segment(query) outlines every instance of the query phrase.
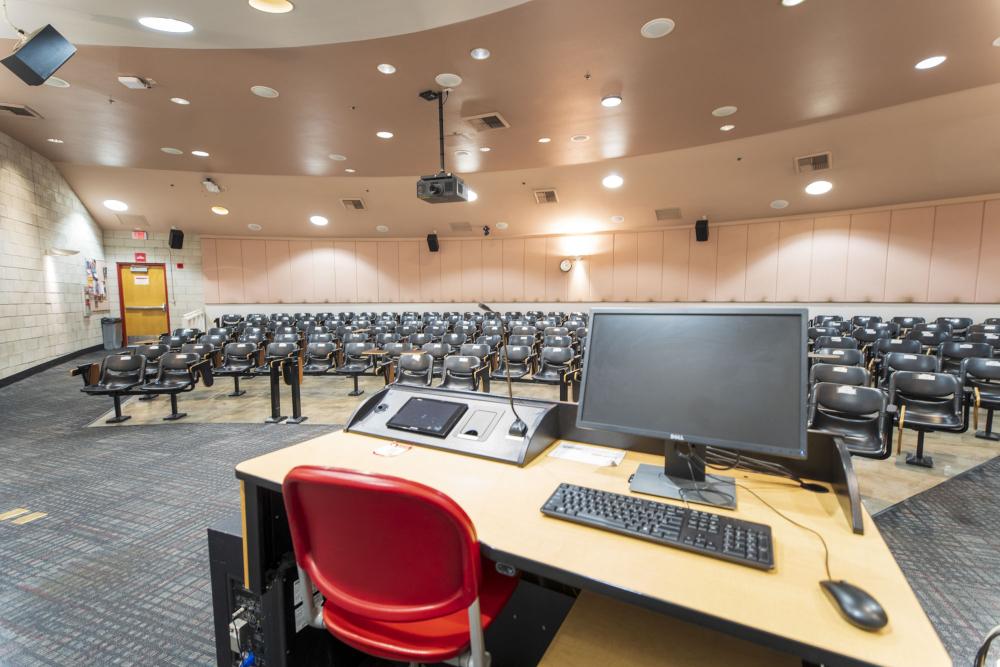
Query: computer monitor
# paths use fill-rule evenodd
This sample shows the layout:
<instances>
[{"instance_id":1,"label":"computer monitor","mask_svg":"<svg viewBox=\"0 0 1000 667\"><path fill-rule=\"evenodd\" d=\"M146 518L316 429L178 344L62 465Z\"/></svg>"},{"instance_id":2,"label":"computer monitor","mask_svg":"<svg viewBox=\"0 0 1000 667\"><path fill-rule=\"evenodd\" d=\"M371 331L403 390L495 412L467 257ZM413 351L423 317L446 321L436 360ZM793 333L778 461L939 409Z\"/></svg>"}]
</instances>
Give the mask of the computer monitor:
<instances>
[{"instance_id":1,"label":"computer monitor","mask_svg":"<svg viewBox=\"0 0 1000 667\"><path fill-rule=\"evenodd\" d=\"M631 482L634 491L725 507L735 507L735 493L731 478L705 474L706 446L799 459L806 457L807 431L806 309L772 308L641 309L598 308L591 313L577 421L580 426L661 438L665 439L666 467L641 466Z\"/></svg>"}]
</instances>

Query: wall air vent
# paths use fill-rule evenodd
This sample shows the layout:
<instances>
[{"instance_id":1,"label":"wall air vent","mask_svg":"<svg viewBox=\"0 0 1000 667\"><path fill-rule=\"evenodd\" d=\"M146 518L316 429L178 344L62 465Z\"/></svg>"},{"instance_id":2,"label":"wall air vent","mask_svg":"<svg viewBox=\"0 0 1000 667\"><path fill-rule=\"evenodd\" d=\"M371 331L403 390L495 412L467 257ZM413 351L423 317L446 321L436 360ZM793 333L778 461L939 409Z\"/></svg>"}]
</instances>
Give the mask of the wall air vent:
<instances>
[{"instance_id":1,"label":"wall air vent","mask_svg":"<svg viewBox=\"0 0 1000 667\"><path fill-rule=\"evenodd\" d=\"M829 170L832 166L832 154L830 151L811 155L799 157L795 159L795 165L797 173L809 173L818 171Z\"/></svg>"},{"instance_id":2,"label":"wall air vent","mask_svg":"<svg viewBox=\"0 0 1000 667\"><path fill-rule=\"evenodd\" d=\"M360 198L341 198L341 202L345 209L352 211L362 211L367 210L364 200Z\"/></svg>"},{"instance_id":3,"label":"wall air vent","mask_svg":"<svg viewBox=\"0 0 1000 667\"><path fill-rule=\"evenodd\" d=\"M472 232L472 227L469 222L454 222L449 224L451 231L456 232Z\"/></svg>"},{"instance_id":4,"label":"wall air vent","mask_svg":"<svg viewBox=\"0 0 1000 667\"><path fill-rule=\"evenodd\" d=\"M655 210L656 219L659 221L672 220L678 220L682 218L682 214L681 209L675 207L673 208L661 208Z\"/></svg>"},{"instance_id":5,"label":"wall air vent","mask_svg":"<svg viewBox=\"0 0 1000 667\"><path fill-rule=\"evenodd\" d=\"M533 192L536 204L551 204L558 203L558 197L555 189L538 189Z\"/></svg>"},{"instance_id":6,"label":"wall air vent","mask_svg":"<svg viewBox=\"0 0 1000 667\"><path fill-rule=\"evenodd\" d=\"M491 112L489 113L476 115L461 118L465 121L471 124L474 129L479 132L509 128L510 125L499 112Z\"/></svg>"},{"instance_id":7,"label":"wall air vent","mask_svg":"<svg viewBox=\"0 0 1000 667\"><path fill-rule=\"evenodd\" d=\"M0 112L5 112L17 116L42 119L44 117L39 113L27 105L23 105L6 103L0 103Z\"/></svg>"}]
</instances>

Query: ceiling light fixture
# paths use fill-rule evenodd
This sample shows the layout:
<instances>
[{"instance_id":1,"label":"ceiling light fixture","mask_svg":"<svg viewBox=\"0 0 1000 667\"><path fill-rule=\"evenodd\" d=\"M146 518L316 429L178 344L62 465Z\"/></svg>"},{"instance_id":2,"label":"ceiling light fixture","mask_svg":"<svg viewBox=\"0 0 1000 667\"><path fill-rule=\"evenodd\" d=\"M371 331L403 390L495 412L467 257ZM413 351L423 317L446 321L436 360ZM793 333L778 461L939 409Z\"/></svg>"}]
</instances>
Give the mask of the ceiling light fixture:
<instances>
[{"instance_id":1,"label":"ceiling light fixture","mask_svg":"<svg viewBox=\"0 0 1000 667\"><path fill-rule=\"evenodd\" d=\"M56 144L63 144L64 140L56 138L48 138L47 141L48 142Z\"/></svg>"},{"instance_id":2,"label":"ceiling light fixture","mask_svg":"<svg viewBox=\"0 0 1000 667\"><path fill-rule=\"evenodd\" d=\"M730 116L734 114L738 111L738 107L733 105L725 105L714 109L711 114L716 117L726 117Z\"/></svg>"},{"instance_id":3,"label":"ceiling light fixture","mask_svg":"<svg viewBox=\"0 0 1000 667\"><path fill-rule=\"evenodd\" d=\"M539 144L540 143L545 144L552 142L550 137L542 137L537 140Z\"/></svg>"},{"instance_id":4,"label":"ceiling light fixture","mask_svg":"<svg viewBox=\"0 0 1000 667\"><path fill-rule=\"evenodd\" d=\"M470 189L467 192L468 196L467 201L469 202L473 202L477 201L479 197L477 193Z\"/></svg>"},{"instance_id":5,"label":"ceiling light fixture","mask_svg":"<svg viewBox=\"0 0 1000 667\"><path fill-rule=\"evenodd\" d=\"M356 170L352 168L345 168L344 172L352 174L357 172L356 171Z\"/></svg>"},{"instance_id":6,"label":"ceiling light fixture","mask_svg":"<svg viewBox=\"0 0 1000 667\"><path fill-rule=\"evenodd\" d=\"M793 7L801 4L806 0L781 0L782 6L787 7Z\"/></svg>"},{"instance_id":7,"label":"ceiling light fixture","mask_svg":"<svg viewBox=\"0 0 1000 667\"><path fill-rule=\"evenodd\" d=\"M490 152L491 150L491 148L487 146L482 146L484 147L480 147L479 150L481 152Z\"/></svg>"},{"instance_id":8,"label":"ceiling light fixture","mask_svg":"<svg viewBox=\"0 0 1000 667\"><path fill-rule=\"evenodd\" d=\"M474 48L470 51L470 55L473 59L482 61L488 59L492 53L487 49L482 47L478 47Z\"/></svg>"},{"instance_id":9,"label":"ceiling light fixture","mask_svg":"<svg viewBox=\"0 0 1000 667\"><path fill-rule=\"evenodd\" d=\"M290 12L294 9L293 3L288 0L248 0L249 6L259 11L274 14L282 14Z\"/></svg>"},{"instance_id":10,"label":"ceiling light fixture","mask_svg":"<svg viewBox=\"0 0 1000 667\"><path fill-rule=\"evenodd\" d=\"M118 200L112 199L103 201L103 205L110 210L117 212L122 212L127 211L129 207L125 202Z\"/></svg>"},{"instance_id":11,"label":"ceiling light fixture","mask_svg":"<svg viewBox=\"0 0 1000 667\"><path fill-rule=\"evenodd\" d=\"M833 184L831 182L823 180L818 180L808 184L805 189L806 194L815 195L813 196L826 194L833 188Z\"/></svg>"},{"instance_id":12,"label":"ceiling light fixture","mask_svg":"<svg viewBox=\"0 0 1000 667\"><path fill-rule=\"evenodd\" d=\"M495 228L498 230L506 230L509 226L507 222L502 221L495 224Z\"/></svg>"},{"instance_id":13,"label":"ceiling light fixture","mask_svg":"<svg viewBox=\"0 0 1000 667\"><path fill-rule=\"evenodd\" d=\"M435 77L435 81L443 88L454 88L460 85L463 80L459 75L452 73L441 73Z\"/></svg>"},{"instance_id":14,"label":"ceiling light fixture","mask_svg":"<svg viewBox=\"0 0 1000 667\"><path fill-rule=\"evenodd\" d=\"M157 17L141 17L137 21L145 27L157 31L173 33L185 33L192 32L194 28L190 23L171 18Z\"/></svg>"},{"instance_id":15,"label":"ceiling light fixture","mask_svg":"<svg viewBox=\"0 0 1000 667\"><path fill-rule=\"evenodd\" d=\"M997 37L994 41L993 39L992 45L995 47L1000 47L1000 37ZM54 77L50 77L50 81L52 78L56 78Z\"/></svg>"},{"instance_id":16,"label":"ceiling light fixture","mask_svg":"<svg viewBox=\"0 0 1000 667\"><path fill-rule=\"evenodd\" d=\"M770 207L774 209L783 209L789 207L789 201L781 199L777 199L770 202Z\"/></svg>"},{"instance_id":17,"label":"ceiling light fixture","mask_svg":"<svg viewBox=\"0 0 1000 667\"><path fill-rule=\"evenodd\" d=\"M946 61L947 57L943 55L938 55L923 59L915 65L915 69L922 70L932 69L940 65Z\"/></svg>"},{"instance_id":18,"label":"ceiling light fixture","mask_svg":"<svg viewBox=\"0 0 1000 667\"><path fill-rule=\"evenodd\" d=\"M624 182L624 180L620 175L616 174L610 174L602 179L602 183L604 187L611 189L616 189L622 186Z\"/></svg>"},{"instance_id":19,"label":"ceiling light fixture","mask_svg":"<svg viewBox=\"0 0 1000 667\"><path fill-rule=\"evenodd\" d=\"M192 150L190 154L197 157L206 158L210 156L210 155L207 151L201 150Z\"/></svg>"},{"instance_id":20,"label":"ceiling light fixture","mask_svg":"<svg viewBox=\"0 0 1000 667\"><path fill-rule=\"evenodd\" d=\"M57 88L70 88L70 83L65 80L55 76L51 76L45 80L44 85Z\"/></svg>"},{"instance_id":21,"label":"ceiling light fixture","mask_svg":"<svg viewBox=\"0 0 1000 667\"><path fill-rule=\"evenodd\" d=\"M377 70L382 73L386 75L392 74L396 72L396 67L391 64L385 63L377 65Z\"/></svg>"},{"instance_id":22,"label":"ceiling light fixture","mask_svg":"<svg viewBox=\"0 0 1000 667\"><path fill-rule=\"evenodd\" d=\"M183 151L179 149L172 147L161 147L161 151L167 154L172 155L182 155Z\"/></svg>"},{"instance_id":23,"label":"ceiling light fixture","mask_svg":"<svg viewBox=\"0 0 1000 667\"><path fill-rule=\"evenodd\" d=\"M389 227L385 225L377 225L375 229L376 229L377 232L382 233L386 233L389 231Z\"/></svg>"},{"instance_id":24,"label":"ceiling light fixture","mask_svg":"<svg viewBox=\"0 0 1000 667\"><path fill-rule=\"evenodd\" d=\"M610 218L613 223L619 224L624 222L625 221L625 217L621 215L615 215Z\"/></svg>"},{"instance_id":25,"label":"ceiling light fixture","mask_svg":"<svg viewBox=\"0 0 1000 667\"><path fill-rule=\"evenodd\" d=\"M251 223L246 226L252 231L260 231L262 228L262 226L258 224L254 223Z\"/></svg>"},{"instance_id":26,"label":"ceiling light fixture","mask_svg":"<svg viewBox=\"0 0 1000 667\"><path fill-rule=\"evenodd\" d=\"M618 95L609 95L602 98L601 103L603 107L609 108L613 108L618 106L622 104L622 97Z\"/></svg>"},{"instance_id":27,"label":"ceiling light fixture","mask_svg":"<svg viewBox=\"0 0 1000 667\"><path fill-rule=\"evenodd\" d=\"M173 97L169 99L173 103L184 106L192 104L188 99L178 97Z\"/></svg>"},{"instance_id":28,"label":"ceiling light fixture","mask_svg":"<svg viewBox=\"0 0 1000 667\"><path fill-rule=\"evenodd\" d=\"M332 153L328 155L328 158L334 161L346 161L347 157L341 154Z\"/></svg>"},{"instance_id":29,"label":"ceiling light fixture","mask_svg":"<svg viewBox=\"0 0 1000 667\"><path fill-rule=\"evenodd\" d=\"M394 137L393 132L382 130L376 132L376 137L383 139L390 139Z\"/></svg>"},{"instance_id":30,"label":"ceiling light fixture","mask_svg":"<svg viewBox=\"0 0 1000 667\"><path fill-rule=\"evenodd\" d=\"M309 218L309 220L312 224L318 226L325 226L329 224L329 221L326 217L318 215L314 215Z\"/></svg>"},{"instance_id":31,"label":"ceiling light fixture","mask_svg":"<svg viewBox=\"0 0 1000 667\"><path fill-rule=\"evenodd\" d=\"M579 134L580 135L575 135L571 137L571 141L576 143L580 143L588 141L590 139L589 135Z\"/></svg>"},{"instance_id":32,"label":"ceiling light fixture","mask_svg":"<svg viewBox=\"0 0 1000 667\"><path fill-rule=\"evenodd\" d=\"M658 18L649 21L642 26L640 32L643 37L650 39L655 39L663 37L671 33L675 27L675 22L669 18Z\"/></svg>"},{"instance_id":33,"label":"ceiling light fixture","mask_svg":"<svg viewBox=\"0 0 1000 667\"><path fill-rule=\"evenodd\" d=\"M269 99L277 98L279 96L279 92L275 89L264 85L255 85L250 88L250 90L253 94L259 97Z\"/></svg>"},{"instance_id":34,"label":"ceiling light fixture","mask_svg":"<svg viewBox=\"0 0 1000 667\"><path fill-rule=\"evenodd\" d=\"M457 157L467 157L471 155L470 151L462 149L454 151L454 155Z\"/></svg>"},{"instance_id":35,"label":"ceiling light fixture","mask_svg":"<svg viewBox=\"0 0 1000 667\"><path fill-rule=\"evenodd\" d=\"M720 126L720 130L724 132L729 132L735 129L736 126L732 124L727 124Z\"/></svg>"},{"instance_id":36,"label":"ceiling light fixture","mask_svg":"<svg viewBox=\"0 0 1000 667\"><path fill-rule=\"evenodd\" d=\"M229 210L225 207L216 205L211 207L211 211L215 214L220 216L224 216L229 214Z\"/></svg>"}]
</instances>

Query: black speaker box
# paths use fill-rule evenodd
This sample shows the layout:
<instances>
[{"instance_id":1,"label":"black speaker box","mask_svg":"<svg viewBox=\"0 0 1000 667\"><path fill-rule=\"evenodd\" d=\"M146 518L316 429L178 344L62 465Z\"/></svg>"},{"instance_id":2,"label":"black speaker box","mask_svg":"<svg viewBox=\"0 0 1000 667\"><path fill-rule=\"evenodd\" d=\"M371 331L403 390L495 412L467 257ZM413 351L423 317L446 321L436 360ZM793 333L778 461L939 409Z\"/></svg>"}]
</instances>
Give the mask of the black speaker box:
<instances>
[{"instance_id":1,"label":"black speaker box","mask_svg":"<svg viewBox=\"0 0 1000 667\"><path fill-rule=\"evenodd\" d=\"M696 222L695 230L696 232L696 241L701 242L707 242L709 238L708 219L702 219L697 221Z\"/></svg>"},{"instance_id":2,"label":"black speaker box","mask_svg":"<svg viewBox=\"0 0 1000 667\"><path fill-rule=\"evenodd\" d=\"M47 25L34 34L15 52L2 60L2 63L24 82L33 86L41 85L51 76L71 57L76 53L76 48L68 41L51 25Z\"/></svg>"},{"instance_id":3,"label":"black speaker box","mask_svg":"<svg viewBox=\"0 0 1000 667\"><path fill-rule=\"evenodd\" d=\"M439 252L439 244L437 234L427 234L427 242L428 248L430 252Z\"/></svg>"},{"instance_id":4,"label":"black speaker box","mask_svg":"<svg viewBox=\"0 0 1000 667\"><path fill-rule=\"evenodd\" d=\"M172 249L183 249L184 234L182 230L176 229L171 229L169 235L169 247Z\"/></svg>"}]
</instances>

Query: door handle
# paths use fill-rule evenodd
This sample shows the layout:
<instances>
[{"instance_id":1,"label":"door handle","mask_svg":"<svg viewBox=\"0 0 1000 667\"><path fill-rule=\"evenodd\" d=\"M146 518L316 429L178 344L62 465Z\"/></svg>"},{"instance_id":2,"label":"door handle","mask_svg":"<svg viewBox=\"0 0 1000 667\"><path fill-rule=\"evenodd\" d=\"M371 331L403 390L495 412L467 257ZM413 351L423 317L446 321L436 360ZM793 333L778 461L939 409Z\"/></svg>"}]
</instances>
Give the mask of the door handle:
<instances>
[{"instance_id":1,"label":"door handle","mask_svg":"<svg viewBox=\"0 0 1000 667\"><path fill-rule=\"evenodd\" d=\"M166 312L166 303L164 303L159 306L126 306L125 309L128 310L155 310L159 311Z\"/></svg>"}]
</instances>

